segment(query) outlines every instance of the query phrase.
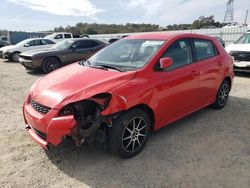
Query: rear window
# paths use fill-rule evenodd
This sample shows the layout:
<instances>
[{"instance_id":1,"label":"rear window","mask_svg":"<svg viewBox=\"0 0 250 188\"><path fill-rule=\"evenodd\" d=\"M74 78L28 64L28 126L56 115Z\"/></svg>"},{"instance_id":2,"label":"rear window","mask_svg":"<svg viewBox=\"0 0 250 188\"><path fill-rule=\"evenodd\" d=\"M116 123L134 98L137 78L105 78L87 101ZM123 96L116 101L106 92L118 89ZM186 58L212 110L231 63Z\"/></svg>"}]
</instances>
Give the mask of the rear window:
<instances>
[{"instance_id":1,"label":"rear window","mask_svg":"<svg viewBox=\"0 0 250 188\"><path fill-rule=\"evenodd\" d=\"M199 39L194 39L194 43L196 51L197 59L197 60L201 60L209 58L216 56L216 54L214 46L211 41L207 40Z\"/></svg>"}]
</instances>

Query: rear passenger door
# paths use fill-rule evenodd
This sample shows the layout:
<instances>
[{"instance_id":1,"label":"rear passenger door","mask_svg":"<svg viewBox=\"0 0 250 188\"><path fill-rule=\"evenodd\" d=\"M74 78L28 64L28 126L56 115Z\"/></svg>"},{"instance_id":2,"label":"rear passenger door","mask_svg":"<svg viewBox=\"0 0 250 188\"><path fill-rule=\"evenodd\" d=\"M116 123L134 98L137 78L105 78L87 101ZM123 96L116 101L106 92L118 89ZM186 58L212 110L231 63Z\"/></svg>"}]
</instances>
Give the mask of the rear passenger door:
<instances>
[{"instance_id":1,"label":"rear passenger door","mask_svg":"<svg viewBox=\"0 0 250 188\"><path fill-rule=\"evenodd\" d=\"M196 60L199 70L200 74L199 85L199 95L200 103L202 104L211 103L215 98L218 88L220 84L219 81L222 80L223 74L223 70L222 68L223 64L223 60L221 56L219 55L218 51L212 41L205 39L193 39L193 47L196 55L195 56Z\"/></svg>"}]
</instances>

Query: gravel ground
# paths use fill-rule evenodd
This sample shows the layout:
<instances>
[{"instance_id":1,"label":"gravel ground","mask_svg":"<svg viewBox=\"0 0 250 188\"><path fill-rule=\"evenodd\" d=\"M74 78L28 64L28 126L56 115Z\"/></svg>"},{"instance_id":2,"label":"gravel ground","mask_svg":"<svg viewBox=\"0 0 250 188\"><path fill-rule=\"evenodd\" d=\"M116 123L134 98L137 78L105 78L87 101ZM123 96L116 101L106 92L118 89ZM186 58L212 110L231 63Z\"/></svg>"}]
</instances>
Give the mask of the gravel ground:
<instances>
[{"instance_id":1,"label":"gravel ground","mask_svg":"<svg viewBox=\"0 0 250 188\"><path fill-rule=\"evenodd\" d=\"M151 136L144 150L136 157L126 160L117 157L104 150L99 149L94 146L84 146L77 148L65 143L47 152L40 148L26 133L22 116L22 103L32 83L43 75L38 73L27 73L18 63L0 62L0 152L0 187L7 187L120 187L190 187L194 188L219 187L229 187L250 188L250 76L242 75L235 78L229 102L225 108L220 111L206 108L162 129Z\"/></svg>"}]
</instances>

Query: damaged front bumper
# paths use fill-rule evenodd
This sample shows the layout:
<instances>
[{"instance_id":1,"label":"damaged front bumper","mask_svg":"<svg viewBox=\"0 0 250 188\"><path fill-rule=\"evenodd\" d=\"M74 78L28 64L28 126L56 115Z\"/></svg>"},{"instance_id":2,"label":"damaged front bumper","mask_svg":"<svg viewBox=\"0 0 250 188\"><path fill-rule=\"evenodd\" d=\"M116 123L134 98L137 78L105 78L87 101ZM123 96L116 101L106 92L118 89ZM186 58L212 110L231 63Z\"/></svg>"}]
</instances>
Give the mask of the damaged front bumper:
<instances>
[{"instance_id":1,"label":"damaged front bumper","mask_svg":"<svg viewBox=\"0 0 250 188\"><path fill-rule=\"evenodd\" d=\"M106 133L106 128L112 126L112 120L120 116L120 112L108 115L102 115L102 110L100 105L93 101L87 100L81 102L74 105L74 107L78 109L77 113L67 114L70 108L63 108L60 110L56 109L52 109L41 105L29 97L27 97L23 107L23 112L24 120L26 125L26 129L33 140L45 149L49 149L49 144L56 146L60 144L65 137L69 137L73 139L76 146L79 146L85 142L96 140L99 143L104 144L103 139L97 139L101 132L102 138L104 138Z\"/></svg>"},{"instance_id":2,"label":"damaged front bumper","mask_svg":"<svg viewBox=\"0 0 250 188\"><path fill-rule=\"evenodd\" d=\"M34 141L44 148L49 150L49 145L51 144L55 146L59 145L64 137L71 134L72 129L77 125L77 123L73 115L64 116L60 117L53 118L51 117L55 117L55 114L58 114L58 110L55 110L51 109L51 110L48 114L44 115L34 110L30 104L26 103L23 107L23 114L26 126L27 131Z\"/></svg>"}]
</instances>

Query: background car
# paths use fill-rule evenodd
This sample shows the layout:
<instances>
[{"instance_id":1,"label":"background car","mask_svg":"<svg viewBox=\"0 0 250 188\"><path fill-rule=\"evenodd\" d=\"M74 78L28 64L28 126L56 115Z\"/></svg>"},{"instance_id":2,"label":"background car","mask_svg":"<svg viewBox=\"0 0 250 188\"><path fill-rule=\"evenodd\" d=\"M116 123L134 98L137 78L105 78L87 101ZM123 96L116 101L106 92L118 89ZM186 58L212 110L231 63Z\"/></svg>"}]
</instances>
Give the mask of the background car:
<instances>
[{"instance_id":1,"label":"background car","mask_svg":"<svg viewBox=\"0 0 250 188\"><path fill-rule=\"evenodd\" d=\"M228 53L232 56L234 57L234 70L237 72L246 72L250 73L250 31L248 31L239 38L235 43L230 45L225 48Z\"/></svg>"},{"instance_id":2,"label":"background car","mask_svg":"<svg viewBox=\"0 0 250 188\"><path fill-rule=\"evenodd\" d=\"M61 33L54 33L50 35L47 35L45 38L49 39L55 42L56 43L60 42L66 39L74 38L74 37L72 33L63 32L59 32Z\"/></svg>"},{"instance_id":3,"label":"background car","mask_svg":"<svg viewBox=\"0 0 250 188\"><path fill-rule=\"evenodd\" d=\"M110 151L124 158L132 157L139 153L144 147L150 132L157 130L200 109L211 105L217 109L223 108L227 103L234 76L233 69L233 59L225 50L214 37L192 34L152 33L130 36L118 41L100 51L87 60L64 67L45 76L34 84L28 94L24 103L23 112L27 131L41 147L47 148L51 145L57 146L62 142L62 138L71 137L78 147L85 142L98 141L108 147Z\"/></svg>"},{"instance_id":4,"label":"background car","mask_svg":"<svg viewBox=\"0 0 250 188\"><path fill-rule=\"evenodd\" d=\"M0 48L0 52L2 60L3 59L8 59L13 62L18 62L19 57L20 53L32 50L39 49L49 48L55 44L54 42L48 39L40 38L33 38L31 39L27 39L20 42L15 45L12 45Z\"/></svg>"},{"instance_id":5,"label":"background car","mask_svg":"<svg viewBox=\"0 0 250 188\"><path fill-rule=\"evenodd\" d=\"M0 39L0 48L4 47L5 46L9 46L11 44L8 42ZM1 55L0 54L0 56L1 56Z\"/></svg>"},{"instance_id":6,"label":"background car","mask_svg":"<svg viewBox=\"0 0 250 188\"><path fill-rule=\"evenodd\" d=\"M219 41L221 45L225 48L225 41L221 38L219 36L215 36L215 38Z\"/></svg>"},{"instance_id":7,"label":"background car","mask_svg":"<svg viewBox=\"0 0 250 188\"><path fill-rule=\"evenodd\" d=\"M50 48L46 49L31 51L20 54L19 62L27 69L31 70L32 69L41 69L46 73L48 73L54 70L59 68L64 65L76 62L81 60L85 60L94 54L101 49L107 45L103 42L99 40L93 39L67 39L69 40L64 40Z\"/></svg>"}]
</instances>

